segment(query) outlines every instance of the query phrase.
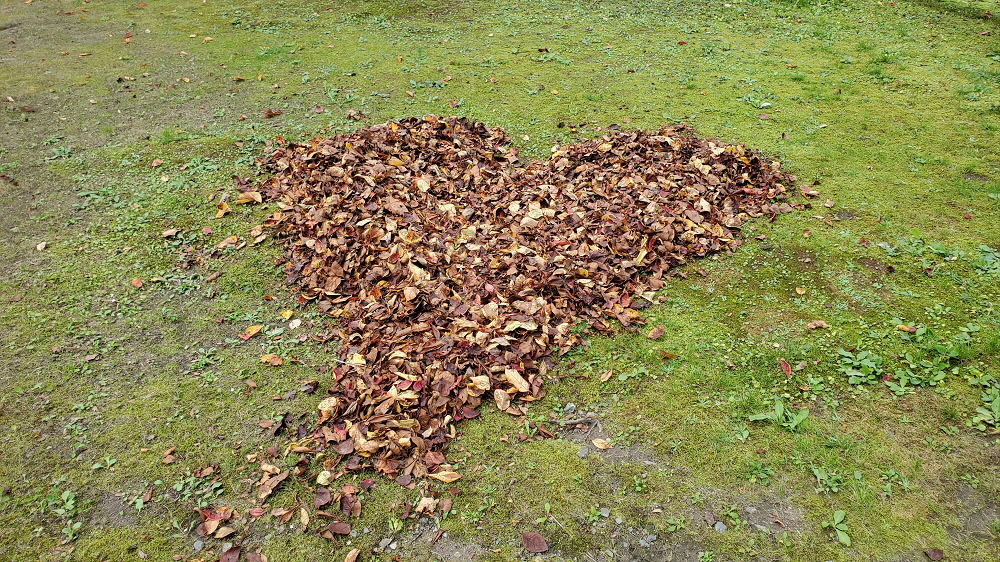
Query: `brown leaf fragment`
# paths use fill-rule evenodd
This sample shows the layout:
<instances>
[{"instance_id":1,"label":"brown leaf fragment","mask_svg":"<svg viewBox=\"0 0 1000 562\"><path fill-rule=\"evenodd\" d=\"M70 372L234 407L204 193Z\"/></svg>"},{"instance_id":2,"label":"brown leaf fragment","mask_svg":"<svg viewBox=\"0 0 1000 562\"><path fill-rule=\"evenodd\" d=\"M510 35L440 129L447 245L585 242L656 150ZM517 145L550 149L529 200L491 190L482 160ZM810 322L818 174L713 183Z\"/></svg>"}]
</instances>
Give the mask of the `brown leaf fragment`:
<instances>
[{"instance_id":1,"label":"brown leaf fragment","mask_svg":"<svg viewBox=\"0 0 1000 562\"><path fill-rule=\"evenodd\" d=\"M241 555L242 550L240 546L237 545L230 548L223 553L220 558L218 562L239 562Z\"/></svg>"},{"instance_id":2,"label":"brown leaf fragment","mask_svg":"<svg viewBox=\"0 0 1000 562\"><path fill-rule=\"evenodd\" d=\"M351 530L351 524L344 522L334 522L329 524L327 530L334 535L346 535L350 534Z\"/></svg>"},{"instance_id":3,"label":"brown leaf fragment","mask_svg":"<svg viewBox=\"0 0 1000 562\"><path fill-rule=\"evenodd\" d=\"M915 326L900 324L899 323L896 327L897 330L906 332L910 333L914 333L917 331L917 327Z\"/></svg>"},{"instance_id":4,"label":"brown leaf fragment","mask_svg":"<svg viewBox=\"0 0 1000 562\"><path fill-rule=\"evenodd\" d=\"M549 550L549 546L545 538L537 532L527 531L521 535L523 545L528 552L535 553L542 553Z\"/></svg>"},{"instance_id":5,"label":"brown leaf fragment","mask_svg":"<svg viewBox=\"0 0 1000 562\"><path fill-rule=\"evenodd\" d=\"M662 337L665 331L665 328L661 326L657 326L650 330L648 334L647 333L647 338L651 340L657 340Z\"/></svg>"},{"instance_id":6,"label":"brown leaf fragment","mask_svg":"<svg viewBox=\"0 0 1000 562\"><path fill-rule=\"evenodd\" d=\"M270 119L282 115L283 113L282 111L268 108L263 111L263 117L266 119Z\"/></svg>"},{"instance_id":7,"label":"brown leaf fragment","mask_svg":"<svg viewBox=\"0 0 1000 562\"><path fill-rule=\"evenodd\" d=\"M924 553L929 560L935 561L939 561L944 559L944 550L937 548L931 548L924 551Z\"/></svg>"},{"instance_id":8,"label":"brown leaf fragment","mask_svg":"<svg viewBox=\"0 0 1000 562\"><path fill-rule=\"evenodd\" d=\"M827 329L831 327L824 321L822 320L815 320L810 322L806 326L806 330Z\"/></svg>"},{"instance_id":9,"label":"brown leaf fragment","mask_svg":"<svg viewBox=\"0 0 1000 562\"><path fill-rule=\"evenodd\" d=\"M289 475L289 471L283 471L276 475L265 478L260 485L258 492L258 499L264 500L271 495L274 491Z\"/></svg>"},{"instance_id":10,"label":"brown leaf fragment","mask_svg":"<svg viewBox=\"0 0 1000 562\"><path fill-rule=\"evenodd\" d=\"M317 508L321 508L331 503L332 499L331 493L329 489L325 487L320 487L316 489L314 501L314 506Z\"/></svg>"}]
</instances>

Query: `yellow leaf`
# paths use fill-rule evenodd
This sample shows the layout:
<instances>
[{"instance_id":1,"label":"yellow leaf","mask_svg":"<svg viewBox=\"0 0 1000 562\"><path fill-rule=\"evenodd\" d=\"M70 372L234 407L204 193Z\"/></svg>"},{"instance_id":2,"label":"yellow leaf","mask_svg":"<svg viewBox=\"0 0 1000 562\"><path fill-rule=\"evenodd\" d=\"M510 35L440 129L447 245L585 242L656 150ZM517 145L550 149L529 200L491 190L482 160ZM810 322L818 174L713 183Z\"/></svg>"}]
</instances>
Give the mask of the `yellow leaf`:
<instances>
[{"instance_id":1,"label":"yellow leaf","mask_svg":"<svg viewBox=\"0 0 1000 562\"><path fill-rule=\"evenodd\" d=\"M220 202L217 206L217 212L215 216L216 219L221 218L230 212L230 206L225 202Z\"/></svg>"},{"instance_id":2,"label":"yellow leaf","mask_svg":"<svg viewBox=\"0 0 1000 562\"><path fill-rule=\"evenodd\" d=\"M432 474L429 474L430 477L446 483L454 482L462 477L459 473L452 471L444 471Z\"/></svg>"},{"instance_id":3,"label":"yellow leaf","mask_svg":"<svg viewBox=\"0 0 1000 562\"><path fill-rule=\"evenodd\" d=\"M275 354L266 354L261 357L261 362L275 366L281 366L283 363L283 359L279 356Z\"/></svg>"},{"instance_id":4,"label":"yellow leaf","mask_svg":"<svg viewBox=\"0 0 1000 562\"><path fill-rule=\"evenodd\" d=\"M254 191L252 192L245 192L241 193L239 197L234 201L234 204L245 204L253 202L256 203L262 203L262 195L258 192Z\"/></svg>"},{"instance_id":5,"label":"yellow leaf","mask_svg":"<svg viewBox=\"0 0 1000 562\"><path fill-rule=\"evenodd\" d=\"M262 325L252 325L247 328L239 337L244 340L247 340L251 338L260 333L263 327Z\"/></svg>"},{"instance_id":6,"label":"yellow leaf","mask_svg":"<svg viewBox=\"0 0 1000 562\"><path fill-rule=\"evenodd\" d=\"M289 319L294 315L294 311L290 309L286 309L278 313L284 320L288 320Z\"/></svg>"}]
</instances>

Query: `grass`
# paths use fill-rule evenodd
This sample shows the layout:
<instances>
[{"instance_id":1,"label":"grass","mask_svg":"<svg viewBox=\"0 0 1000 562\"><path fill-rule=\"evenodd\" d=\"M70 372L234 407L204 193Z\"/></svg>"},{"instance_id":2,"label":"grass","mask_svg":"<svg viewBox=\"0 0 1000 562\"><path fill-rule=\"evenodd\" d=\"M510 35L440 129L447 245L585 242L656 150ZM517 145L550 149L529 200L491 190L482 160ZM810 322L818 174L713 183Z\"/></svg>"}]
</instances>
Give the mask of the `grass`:
<instances>
[{"instance_id":1,"label":"grass","mask_svg":"<svg viewBox=\"0 0 1000 562\"><path fill-rule=\"evenodd\" d=\"M989 1L820 2L763 0L735 2L577 3L554 0L450 3L426 1L319 4L280 1L66 2L9 3L0 9L4 53L0 60L1 129L0 172L3 198L0 288L0 422L6 428L0 460L0 558L19 560L216 558L227 541L281 560L341 559L355 546L365 559L520 559L520 532L535 529L549 539L554 559L915 559L938 547L952 560L990 560L1000 555L996 425L986 417L998 373L1000 249L1000 92L996 20L983 17ZM301 390L304 380L324 381L331 350L305 337L326 331L325 320L284 287L274 240L236 250L212 250L229 235L245 236L269 209L243 205L215 220L216 202L235 189L230 176L248 177L273 136L304 139L427 112L463 115L507 128L527 157L544 157L552 145L598 134L608 124L645 128L686 120L702 134L742 142L776 156L819 194L811 210L748 226L741 250L691 265L663 289L661 303L644 311L649 325L667 328L656 342L637 332L597 338L562 361L528 418L557 432L552 420L593 411L601 427L543 440L517 419L494 412L464 423L448 454L464 477L455 484L423 483L411 491L376 476L354 536L331 542L271 515L237 521L234 536L197 543L195 507L212 504L246 512L253 504L253 454L287 442L261 428L259 422L312 413L318 398ZM877 354L884 361L872 384L850 384L839 350ZM430 490L454 497L453 512L428 522L400 516ZM794 429L748 417L773 409L775 398L810 415ZM300 480L271 497L268 510L309 504L312 484ZM821 524L843 509L850 547ZM889 387L880 377L908 370L909 387ZM276 368L259 363L264 352L297 359ZM264 335L243 342L236 336L253 323L265 325ZM289 308L304 322L295 330L278 313ZM598 435L616 446L601 452L589 441ZM214 475L192 481L187 476L210 465ZM448 534L432 546L437 525ZM816 319L830 328L806 329Z\"/></svg>"}]
</instances>

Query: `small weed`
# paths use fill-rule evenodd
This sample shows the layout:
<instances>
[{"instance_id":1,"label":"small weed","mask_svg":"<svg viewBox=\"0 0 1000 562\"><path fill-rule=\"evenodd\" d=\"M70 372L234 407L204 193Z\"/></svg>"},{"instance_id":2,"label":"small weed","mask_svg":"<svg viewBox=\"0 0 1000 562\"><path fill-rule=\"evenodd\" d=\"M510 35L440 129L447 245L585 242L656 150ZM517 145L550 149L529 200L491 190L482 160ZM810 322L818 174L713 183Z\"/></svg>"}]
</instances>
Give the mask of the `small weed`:
<instances>
[{"instance_id":1,"label":"small weed","mask_svg":"<svg viewBox=\"0 0 1000 562\"><path fill-rule=\"evenodd\" d=\"M794 411L785 406L784 402L776 396L774 406L771 411L749 416L749 421L767 421L781 426L787 429L791 432L797 431L800 425L805 421L809 414L809 409L802 409Z\"/></svg>"},{"instance_id":2,"label":"small weed","mask_svg":"<svg viewBox=\"0 0 1000 562\"><path fill-rule=\"evenodd\" d=\"M838 370L848 376L848 381L851 385L868 384L875 384L882 372L884 360L880 356L867 351L861 351L853 352L841 349L837 351L840 356Z\"/></svg>"},{"instance_id":3,"label":"small weed","mask_svg":"<svg viewBox=\"0 0 1000 562\"><path fill-rule=\"evenodd\" d=\"M845 546L851 546L851 539L849 535L849 527L845 522L847 514L844 510L836 510L833 514L832 520L822 522L822 527L832 529L835 533L838 541Z\"/></svg>"},{"instance_id":4,"label":"small weed","mask_svg":"<svg viewBox=\"0 0 1000 562\"><path fill-rule=\"evenodd\" d=\"M666 529L670 532L676 532L684 529L687 527L689 522L687 518L683 516L679 516L675 517L666 519Z\"/></svg>"},{"instance_id":5,"label":"small weed","mask_svg":"<svg viewBox=\"0 0 1000 562\"><path fill-rule=\"evenodd\" d=\"M817 483L816 493L822 493L826 492L831 493L836 493L840 491L844 484L844 478L835 472L819 467L813 467L812 471Z\"/></svg>"},{"instance_id":6,"label":"small weed","mask_svg":"<svg viewBox=\"0 0 1000 562\"><path fill-rule=\"evenodd\" d=\"M766 486L770 484L772 475L774 474L774 470L760 462L754 461L745 475L749 482L754 483L760 482L762 484Z\"/></svg>"}]
</instances>

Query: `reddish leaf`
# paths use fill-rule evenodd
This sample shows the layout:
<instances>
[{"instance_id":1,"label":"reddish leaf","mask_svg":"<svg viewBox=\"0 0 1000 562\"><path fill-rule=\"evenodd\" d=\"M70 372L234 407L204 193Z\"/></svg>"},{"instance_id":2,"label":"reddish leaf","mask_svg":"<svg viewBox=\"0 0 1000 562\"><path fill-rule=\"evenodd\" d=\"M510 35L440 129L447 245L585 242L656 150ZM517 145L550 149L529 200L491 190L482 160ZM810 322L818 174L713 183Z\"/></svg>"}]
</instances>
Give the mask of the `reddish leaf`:
<instances>
[{"instance_id":1,"label":"reddish leaf","mask_svg":"<svg viewBox=\"0 0 1000 562\"><path fill-rule=\"evenodd\" d=\"M241 546L234 546L224 552L221 556L219 562L239 562L241 555Z\"/></svg>"},{"instance_id":2,"label":"reddish leaf","mask_svg":"<svg viewBox=\"0 0 1000 562\"><path fill-rule=\"evenodd\" d=\"M781 369L787 377L792 375L792 367L790 363L784 359L780 359L779 362Z\"/></svg>"},{"instance_id":3,"label":"reddish leaf","mask_svg":"<svg viewBox=\"0 0 1000 562\"><path fill-rule=\"evenodd\" d=\"M533 553L541 553L545 552L550 548L545 538L537 532L528 531L521 534L522 542L527 551Z\"/></svg>"}]
</instances>

